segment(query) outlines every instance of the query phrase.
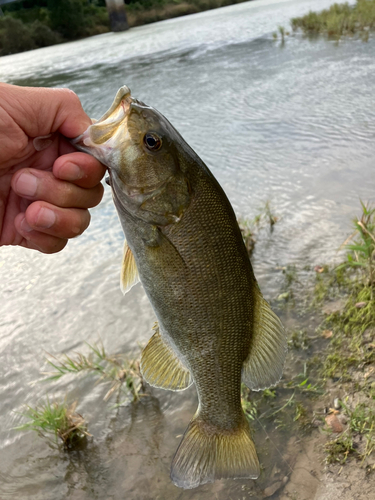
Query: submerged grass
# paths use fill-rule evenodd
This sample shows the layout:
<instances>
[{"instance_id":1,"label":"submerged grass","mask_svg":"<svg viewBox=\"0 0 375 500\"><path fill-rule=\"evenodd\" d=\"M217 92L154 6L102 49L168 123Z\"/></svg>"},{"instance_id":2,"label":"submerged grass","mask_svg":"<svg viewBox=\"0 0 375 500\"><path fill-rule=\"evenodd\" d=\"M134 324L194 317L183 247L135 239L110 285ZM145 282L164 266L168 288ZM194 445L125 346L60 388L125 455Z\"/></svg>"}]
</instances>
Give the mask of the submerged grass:
<instances>
[{"instance_id":1,"label":"submerged grass","mask_svg":"<svg viewBox=\"0 0 375 500\"><path fill-rule=\"evenodd\" d=\"M269 200L267 200L264 204L259 210L257 214L253 219L241 218L238 219L238 222L246 248L248 252L249 256L251 256L255 246L257 234L263 229L268 228L272 232L275 224L281 219L274 213Z\"/></svg>"},{"instance_id":2,"label":"submerged grass","mask_svg":"<svg viewBox=\"0 0 375 500\"><path fill-rule=\"evenodd\" d=\"M50 439L51 435L54 436L56 443L60 438L65 448L72 448L88 436L91 436L87 431L85 420L76 410L77 402L68 405L66 400L60 403L56 401L52 402L47 398L46 402L41 404L35 408L28 406L26 410L22 415L29 420L28 422L15 428L15 429L24 431L31 430L35 431L39 434Z\"/></svg>"},{"instance_id":3,"label":"submerged grass","mask_svg":"<svg viewBox=\"0 0 375 500\"><path fill-rule=\"evenodd\" d=\"M87 345L91 351L87 356L81 353L76 353L75 358L65 355L62 360L58 360L54 356L50 355L54 360L48 359L48 364L55 369L51 372L43 373L48 376L47 380L56 380L67 374L78 374L84 372L96 374L99 378L99 381L110 383L110 388L104 397L104 400L108 400L112 395L117 393L118 401L121 391L125 392L127 396L131 396L133 401L137 401L143 393L144 389L143 379L140 370L140 364L138 360L129 360L120 355L110 355L106 353L103 344Z\"/></svg>"},{"instance_id":4,"label":"submerged grass","mask_svg":"<svg viewBox=\"0 0 375 500\"><path fill-rule=\"evenodd\" d=\"M294 31L300 29L307 34L326 34L330 37L339 38L345 35L353 35L358 32L366 42L368 38L368 32L375 29L375 0L357 0L356 4L352 6L347 3L340 4L336 3L329 8L318 13L310 11L306 16L291 19L291 24Z\"/></svg>"}]
</instances>

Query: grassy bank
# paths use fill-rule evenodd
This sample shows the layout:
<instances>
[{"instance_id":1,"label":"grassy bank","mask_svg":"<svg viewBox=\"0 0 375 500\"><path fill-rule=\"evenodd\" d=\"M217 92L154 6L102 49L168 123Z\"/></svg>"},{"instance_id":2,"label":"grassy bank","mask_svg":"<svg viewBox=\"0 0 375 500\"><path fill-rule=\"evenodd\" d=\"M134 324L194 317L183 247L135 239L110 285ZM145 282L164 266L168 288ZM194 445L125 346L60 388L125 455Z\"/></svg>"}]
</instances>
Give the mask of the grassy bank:
<instances>
[{"instance_id":1,"label":"grassy bank","mask_svg":"<svg viewBox=\"0 0 375 500\"><path fill-rule=\"evenodd\" d=\"M307 15L292 19L291 24L294 31L300 29L306 34L325 34L331 37L339 37L347 35L353 35L357 33L367 38L370 31L375 29L375 0L357 0L356 4L351 7L348 3L340 4L336 3L329 8L318 13L310 11Z\"/></svg>"},{"instance_id":2,"label":"grassy bank","mask_svg":"<svg viewBox=\"0 0 375 500\"><path fill-rule=\"evenodd\" d=\"M41 1L31 2L37 4L31 8L22 8L22 3L3 6L4 16L0 18L0 56L21 52L81 38L92 36L110 31L110 26L108 14L104 1L95 1L89 2L82 0L61 0L63 1L50 3ZM249 0L150 0L138 1L130 0L126 7L129 26L132 27L204 11L233 4L241 3Z\"/></svg>"}]
</instances>

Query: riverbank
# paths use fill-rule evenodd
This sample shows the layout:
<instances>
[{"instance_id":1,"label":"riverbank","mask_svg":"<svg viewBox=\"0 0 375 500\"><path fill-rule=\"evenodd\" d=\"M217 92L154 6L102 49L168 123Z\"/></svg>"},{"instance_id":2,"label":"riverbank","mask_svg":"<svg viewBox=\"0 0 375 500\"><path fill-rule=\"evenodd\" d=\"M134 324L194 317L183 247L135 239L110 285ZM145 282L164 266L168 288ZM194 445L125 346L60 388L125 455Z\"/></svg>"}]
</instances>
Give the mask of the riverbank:
<instances>
[{"instance_id":1,"label":"riverbank","mask_svg":"<svg viewBox=\"0 0 375 500\"><path fill-rule=\"evenodd\" d=\"M375 30L375 0L357 0L356 4L351 7L348 3L338 4L336 3L329 8L319 12L310 11L307 15L300 17L292 18L291 24L294 31L300 29L306 34L314 35L323 34L337 38L347 35L352 36L358 33L364 38L368 40L369 31Z\"/></svg>"},{"instance_id":2,"label":"riverbank","mask_svg":"<svg viewBox=\"0 0 375 500\"><path fill-rule=\"evenodd\" d=\"M67 4L62 10L57 8L56 12L43 7L36 7L28 9L11 10L11 7L4 7L4 16L0 18L0 56L12 54L105 33L111 31L108 13L106 7L92 4L80 4L78 0L74 5L75 11ZM201 12L221 7L244 2L250 0L173 0L148 0L144 2L133 2L126 5L126 12L130 28L159 21Z\"/></svg>"}]
</instances>

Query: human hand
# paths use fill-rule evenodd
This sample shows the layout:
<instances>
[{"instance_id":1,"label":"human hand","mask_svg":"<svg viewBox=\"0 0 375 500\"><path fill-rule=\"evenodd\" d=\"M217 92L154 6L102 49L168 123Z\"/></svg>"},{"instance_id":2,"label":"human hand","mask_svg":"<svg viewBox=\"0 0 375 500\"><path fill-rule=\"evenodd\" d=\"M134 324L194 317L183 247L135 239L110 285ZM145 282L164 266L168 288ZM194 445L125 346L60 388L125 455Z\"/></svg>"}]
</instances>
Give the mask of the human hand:
<instances>
[{"instance_id":1,"label":"human hand","mask_svg":"<svg viewBox=\"0 0 375 500\"><path fill-rule=\"evenodd\" d=\"M0 245L18 245L48 253L58 252L64 248L68 240L80 234L88 227L90 220L88 209L97 205L101 200L103 193L103 187L100 182L105 172L105 167L94 158L84 153L78 152L64 137L72 138L82 134L91 123L90 119L85 113L76 94L67 89L32 88L16 86L0 83ZM50 145L42 151L36 151L33 142L33 138L50 135Z\"/></svg>"}]
</instances>

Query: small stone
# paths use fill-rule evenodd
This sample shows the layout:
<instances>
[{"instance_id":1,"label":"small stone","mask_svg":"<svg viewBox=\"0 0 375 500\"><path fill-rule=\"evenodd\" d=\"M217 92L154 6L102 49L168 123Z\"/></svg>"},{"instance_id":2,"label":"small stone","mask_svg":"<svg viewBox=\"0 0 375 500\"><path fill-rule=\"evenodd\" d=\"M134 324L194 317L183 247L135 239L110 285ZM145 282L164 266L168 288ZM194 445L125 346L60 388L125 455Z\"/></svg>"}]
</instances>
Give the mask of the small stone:
<instances>
[{"instance_id":1,"label":"small stone","mask_svg":"<svg viewBox=\"0 0 375 500\"><path fill-rule=\"evenodd\" d=\"M330 414L325 417L325 419L326 423L334 433L339 433L343 432L344 428L342 423L340 421L335 414Z\"/></svg>"},{"instance_id":2,"label":"small stone","mask_svg":"<svg viewBox=\"0 0 375 500\"><path fill-rule=\"evenodd\" d=\"M359 309L364 308L367 304L367 302L359 302L355 304L355 307Z\"/></svg>"},{"instance_id":3,"label":"small stone","mask_svg":"<svg viewBox=\"0 0 375 500\"><path fill-rule=\"evenodd\" d=\"M317 265L314 267L314 271L318 273L322 273L324 271L324 267Z\"/></svg>"},{"instance_id":4,"label":"small stone","mask_svg":"<svg viewBox=\"0 0 375 500\"><path fill-rule=\"evenodd\" d=\"M338 398L335 398L334 401L334 409L339 410L341 407L341 405Z\"/></svg>"},{"instance_id":5,"label":"small stone","mask_svg":"<svg viewBox=\"0 0 375 500\"><path fill-rule=\"evenodd\" d=\"M272 496L284 483L283 482L283 481L277 481L270 486L264 489L264 498Z\"/></svg>"},{"instance_id":6,"label":"small stone","mask_svg":"<svg viewBox=\"0 0 375 500\"><path fill-rule=\"evenodd\" d=\"M288 476L284 476L283 480L282 481L284 485L288 482L289 478Z\"/></svg>"},{"instance_id":7,"label":"small stone","mask_svg":"<svg viewBox=\"0 0 375 500\"><path fill-rule=\"evenodd\" d=\"M327 339L331 338L333 334L333 331L331 330L323 330L321 334L322 336L323 337Z\"/></svg>"}]
</instances>

